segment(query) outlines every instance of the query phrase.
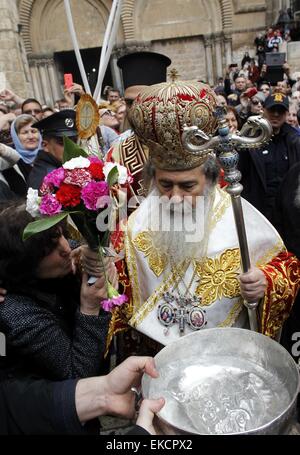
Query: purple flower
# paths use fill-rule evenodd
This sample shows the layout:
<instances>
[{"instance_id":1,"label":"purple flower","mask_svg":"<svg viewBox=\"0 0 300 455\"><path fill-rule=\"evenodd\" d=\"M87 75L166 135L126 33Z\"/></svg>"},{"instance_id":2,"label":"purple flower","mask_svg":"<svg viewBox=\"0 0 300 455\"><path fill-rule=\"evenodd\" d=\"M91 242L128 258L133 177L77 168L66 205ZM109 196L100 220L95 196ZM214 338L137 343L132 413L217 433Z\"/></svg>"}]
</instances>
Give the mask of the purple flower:
<instances>
[{"instance_id":1,"label":"purple flower","mask_svg":"<svg viewBox=\"0 0 300 455\"><path fill-rule=\"evenodd\" d=\"M45 194L47 195L43 196L41 201L40 208L40 212L44 215L52 216L61 212L62 206L52 194Z\"/></svg>"},{"instance_id":2,"label":"purple flower","mask_svg":"<svg viewBox=\"0 0 300 455\"><path fill-rule=\"evenodd\" d=\"M105 182L100 182L92 181L89 183L82 189L81 196L86 208L90 210L96 211L99 206L99 203L97 207L97 205L98 199L109 194L109 188L107 183Z\"/></svg>"},{"instance_id":3,"label":"purple flower","mask_svg":"<svg viewBox=\"0 0 300 455\"><path fill-rule=\"evenodd\" d=\"M45 177L43 183L47 185L54 185L55 187L59 187L63 181L65 177L65 172L64 168L60 167L60 168L54 170L47 175Z\"/></svg>"},{"instance_id":4,"label":"purple flower","mask_svg":"<svg viewBox=\"0 0 300 455\"><path fill-rule=\"evenodd\" d=\"M114 307L123 305L124 303L128 301L128 299L126 295L122 294L122 295L117 296L109 299L103 300L101 304L103 309L108 312L112 310Z\"/></svg>"}]
</instances>

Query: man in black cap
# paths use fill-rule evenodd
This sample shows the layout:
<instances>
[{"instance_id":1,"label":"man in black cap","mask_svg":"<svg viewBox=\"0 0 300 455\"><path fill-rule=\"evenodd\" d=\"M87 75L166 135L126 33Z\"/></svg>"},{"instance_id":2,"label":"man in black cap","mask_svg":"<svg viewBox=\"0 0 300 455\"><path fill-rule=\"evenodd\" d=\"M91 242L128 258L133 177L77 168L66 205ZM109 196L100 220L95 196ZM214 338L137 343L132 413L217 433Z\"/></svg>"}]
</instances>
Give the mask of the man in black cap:
<instances>
[{"instance_id":1,"label":"man in black cap","mask_svg":"<svg viewBox=\"0 0 300 455\"><path fill-rule=\"evenodd\" d=\"M166 81L167 77L167 67L171 64L171 60L164 55L152 52L138 52L123 56L117 62L122 71L124 90L124 97L127 109L127 114L124 122L123 133L107 155L107 160L117 162L126 167L134 178L134 182L132 186L132 196L143 196L146 194L143 182L143 172L144 166L148 158L148 148L142 144L132 128L129 119L129 111L134 100L145 87L151 85Z\"/></svg>"},{"instance_id":2,"label":"man in black cap","mask_svg":"<svg viewBox=\"0 0 300 455\"><path fill-rule=\"evenodd\" d=\"M43 149L39 151L32 170L29 176L28 186L35 189L39 189L45 176L50 172L60 167L62 163L64 149L63 142L63 136L67 136L72 140L77 141L76 114L74 110L69 109L60 111L34 124L35 128L39 129L43 138Z\"/></svg>"},{"instance_id":3,"label":"man in black cap","mask_svg":"<svg viewBox=\"0 0 300 455\"><path fill-rule=\"evenodd\" d=\"M256 150L245 150L240 152L239 168L242 174L242 184L244 188L242 196L246 199L268 218L271 223L276 227L278 226L277 214L275 208L275 203L281 182L291 167L296 163L300 161L300 139L295 129L286 123L289 107L288 97L281 93L275 93L267 97L264 106L264 115L269 121L273 128L273 136L269 144L262 149Z\"/></svg>"}]
</instances>

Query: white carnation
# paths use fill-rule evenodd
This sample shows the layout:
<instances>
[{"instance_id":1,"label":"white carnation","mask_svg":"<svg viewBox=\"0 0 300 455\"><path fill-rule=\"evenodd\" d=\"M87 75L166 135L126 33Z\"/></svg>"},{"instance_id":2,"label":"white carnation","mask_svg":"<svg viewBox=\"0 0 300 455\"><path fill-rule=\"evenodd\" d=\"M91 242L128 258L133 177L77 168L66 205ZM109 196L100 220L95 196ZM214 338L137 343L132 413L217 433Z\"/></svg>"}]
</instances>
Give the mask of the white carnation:
<instances>
[{"instance_id":1,"label":"white carnation","mask_svg":"<svg viewBox=\"0 0 300 455\"><path fill-rule=\"evenodd\" d=\"M127 181L128 176L127 169L127 168L119 164L115 163L109 163L111 162L104 164L103 170L106 180L110 172L113 168L117 167L118 171L118 183L121 184L125 184Z\"/></svg>"},{"instance_id":2,"label":"white carnation","mask_svg":"<svg viewBox=\"0 0 300 455\"><path fill-rule=\"evenodd\" d=\"M87 158L83 157L75 157L77 158L72 158L72 159L64 163L63 166L64 169L71 170L79 168L87 168L89 167L91 163L90 162Z\"/></svg>"},{"instance_id":3,"label":"white carnation","mask_svg":"<svg viewBox=\"0 0 300 455\"><path fill-rule=\"evenodd\" d=\"M35 190L31 188L29 188L27 194L26 211L34 218L35 218L41 215L40 212L39 207L41 198L40 198L38 194L38 190Z\"/></svg>"}]
</instances>

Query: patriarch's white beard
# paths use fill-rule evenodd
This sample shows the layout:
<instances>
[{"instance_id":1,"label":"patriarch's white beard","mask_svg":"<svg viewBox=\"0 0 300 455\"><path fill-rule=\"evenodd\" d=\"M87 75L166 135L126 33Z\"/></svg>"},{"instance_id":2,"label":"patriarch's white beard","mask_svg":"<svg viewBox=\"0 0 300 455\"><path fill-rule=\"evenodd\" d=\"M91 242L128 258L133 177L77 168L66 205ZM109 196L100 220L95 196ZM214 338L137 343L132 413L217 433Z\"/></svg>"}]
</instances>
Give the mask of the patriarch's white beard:
<instances>
[{"instance_id":1,"label":"patriarch's white beard","mask_svg":"<svg viewBox=\"0 0 300 455\"><path fill-rule=\"evenodd\" d=\"M171 265L177 265L186 260L201 260L206 256L209 231L209 223L212 213L212 206L215 192L213 188L207 186L204 193L204 197L199 198L195 208L188 202L182 202L174 204L170 207L170 203L165 196L162 200L158 189L154 187L143 202L146 206L147 219L146 223L147 229L153 233L152 237L155 247L162 253L166 254Z\"/></svg>"}]
</instances>

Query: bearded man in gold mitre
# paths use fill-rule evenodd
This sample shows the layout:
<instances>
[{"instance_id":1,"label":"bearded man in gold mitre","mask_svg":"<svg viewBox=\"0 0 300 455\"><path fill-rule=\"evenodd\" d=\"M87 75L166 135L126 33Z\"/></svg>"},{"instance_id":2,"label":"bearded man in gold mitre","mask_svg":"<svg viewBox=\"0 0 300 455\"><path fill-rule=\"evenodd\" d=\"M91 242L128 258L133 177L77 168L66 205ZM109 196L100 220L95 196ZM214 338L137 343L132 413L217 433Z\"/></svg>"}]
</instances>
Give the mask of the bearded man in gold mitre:
<instances>
[{"instance_id":1,"label":"bearded man in gold mitre","mask_svg":"<svg viewBox=\"0 0 300 455\"><path fill-rule=\"evenodd\" d=\"M248 315L243 299L249 302L259 302L257 313L260 331L264 334L276 338L291 309L300 284L298 259L287 251L278 233L265 217L246 201L242 201L252 267L248 273L241 273L241 258L230 196L218 186L219 167L211 150L200 157L187 152L182 143L183 126L195 125L207 134L212 135L216 132L217 124L214 114L216 99L214 92L205 84L175 81L156 85L145 88L136 99L132 107L130 120L141 141L149 147L150 159L146 168L149 185L148 195L134 213L130 215L125 232L126 269L129 279L125 287L130 300L127 306L118 308L112 316L113 331L120 331L125 318L130 326L162 345L166 345L182 335L212 327L233 327L249 328ZM121 278L125 284L125 267Z\"/></svg>"}]
</instances>

